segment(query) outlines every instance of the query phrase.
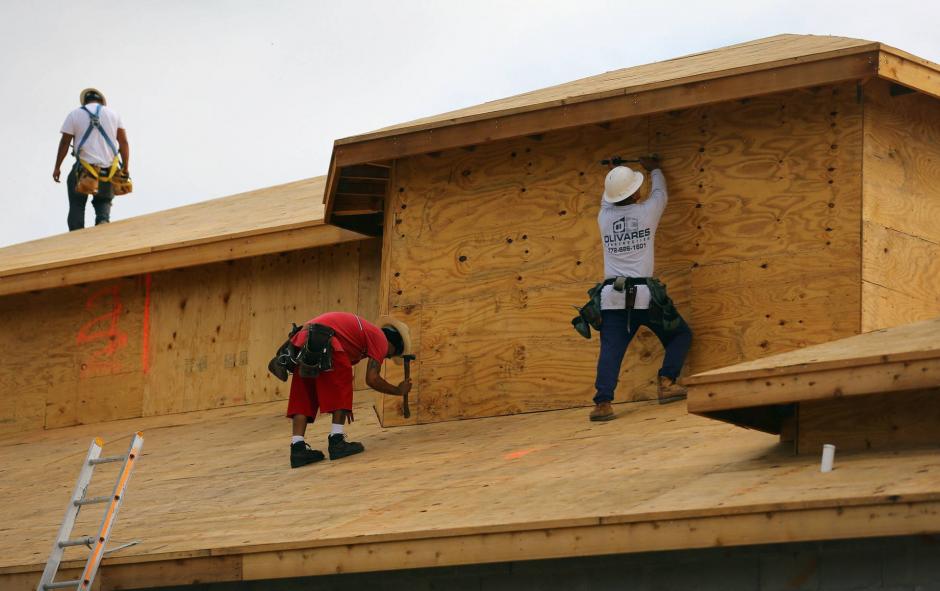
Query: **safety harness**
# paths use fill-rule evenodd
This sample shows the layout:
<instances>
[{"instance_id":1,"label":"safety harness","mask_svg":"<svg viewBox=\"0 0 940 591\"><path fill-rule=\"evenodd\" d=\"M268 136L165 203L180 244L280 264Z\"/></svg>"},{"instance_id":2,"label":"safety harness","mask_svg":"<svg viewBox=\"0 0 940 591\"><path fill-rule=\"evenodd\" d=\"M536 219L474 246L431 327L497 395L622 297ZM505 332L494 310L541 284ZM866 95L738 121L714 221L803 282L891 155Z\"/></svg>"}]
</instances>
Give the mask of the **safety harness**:
<instances>
[{"instance_id":1,"label":"safety harness","mask_svg":"<svg viewBox=\"0 0 940 591\"><path fill-rule=\"evenodd\" d=\"M110 182L119 168L120 164L120 156L118 150L102 126L100 120L100 113L102 105L98 104L94 114L84 105L80 108L89 115L90 119L89 125L79 143L75 148L73 154L77 161L96 179L100 182ZM81 149L95 129L101 134L114 156L107 178L101 178L98 168L91 165L80 158L80 153Z\"/></svg>"}]
</instances>

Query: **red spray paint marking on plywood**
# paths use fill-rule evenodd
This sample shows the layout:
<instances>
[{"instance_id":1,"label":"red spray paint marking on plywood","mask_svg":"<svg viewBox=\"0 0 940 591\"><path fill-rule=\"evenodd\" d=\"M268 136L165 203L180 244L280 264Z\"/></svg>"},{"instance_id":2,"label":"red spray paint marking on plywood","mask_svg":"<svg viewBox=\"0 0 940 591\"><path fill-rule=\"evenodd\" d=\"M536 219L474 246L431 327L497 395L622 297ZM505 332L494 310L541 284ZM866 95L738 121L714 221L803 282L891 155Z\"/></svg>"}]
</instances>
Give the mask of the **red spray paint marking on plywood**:
<instances>
[{"instance_id":1,"label":"red spray paint marking on plywood","mask_svg":"<svg viewBox=\"0 0 940 591\"><path fill-rule=\"evenodd\" d=\"M142 337L141 366L144 374L149 373L149 361L150 321L151 295L152 275L147 273L144 278L145 295Z\"/></svg>"},{"instance_id":2,"label":"red spray paint marking on plywood","mask_svg":"<svg viewBox=\"0 0 940 591\"><path fill-rule=\"evenodd\" d=\"M76 336L76 344L81 345L103 341L103 346L91 351L89 355L81 365L80 375L84 377L106 373L113 373L119 369L119 364L115 357L116 352L127 345L127 335L118 328L118 324L123 308L120 296L120 286L114 285L99 290L92 294L85 303L86 310L94 312L100 301L105 303L110 296L110 310L91 319L82 326Z\"/></svg>"},{"instance_id":3,"label":"red spray paint marking on plywood","mask_svg":"<svg viewBox=\"0 0 940 591\"><path fill-rule=\"evenodd\" d=\"M537 451L537 448L533 448L529 449L524 449L508 453L503 457L507 460L512 460L520 458L533 452Z\"/></svg>"}]
</instances>

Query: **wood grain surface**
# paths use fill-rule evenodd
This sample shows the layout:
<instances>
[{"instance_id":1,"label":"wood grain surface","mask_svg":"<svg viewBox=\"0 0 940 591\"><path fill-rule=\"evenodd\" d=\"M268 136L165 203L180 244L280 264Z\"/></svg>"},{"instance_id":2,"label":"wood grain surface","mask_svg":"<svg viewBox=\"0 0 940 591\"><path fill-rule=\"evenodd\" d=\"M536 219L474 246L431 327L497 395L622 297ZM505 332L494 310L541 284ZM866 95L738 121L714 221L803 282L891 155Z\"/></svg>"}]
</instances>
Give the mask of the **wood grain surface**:
<instances>
[{"instance_id":1,"label":"wood grain surface","mask_svg":"<svg viewBox=\"0 0 940 591\"><path fill-rule=\"evenodd\" d=\"M860 325L860 252L862 113L854 83L799 91L553 133L398 160L386 216L384 305L392 314L406 314L422 333L413 397L418 422L499 415L591 404L597 341L584 342L568 323L589 287L604 277L596 219L606 168L598 164L603 157L659 153L671 195L656 237L656 267L696 335L687 369L693 373L858 333ZM624 363L618 401L651 398L662 353L657 338L643 329ZM381 415L387 424L399 424L394 412Z\"/></svg>"},{"instance_id":2,"label":"wood grain surface","mask_svg":"<svg viewBox=\"0 0 940 591\"><path fill-rule=\"evenodd\" d=\"M301 323L324 311L352 311L375 317L377 304L376 279L379 269L379 253L375 240L284 253L38 292L0 297L0 389L4 393L0 407L0 434L135 417L176 413L284 399L289 387L267 373L267 362L286 337L291 322Z\"/></svg>"},{"instance_id":3,"label":"wood grain surface","mask_svg":"<svg viewBox=\"0 0 940 591\"><path fill-rule=\"evenodd\" d=\"M0 438L0 496L18 501L0 505L0 520L7 535L16 540L0 558L0 588L22 571L38 576L88 442L95 435L106 439L105 453L123 449L131 432L142 428L146 441L112 539L142 542L104 559L101 582L109 589L157 579L184 583L377 569L621 552L929 532L939 526L930 501L940 499L940 460L934 450L838 455L836 471L820 475L817 457L793 457L774 437L687 414L684 405L636 404L618 408L618 420L592 425L579 409L390 429L381 428L363 400L349 434L367 447L363 455L293 470L287 464L289 425L281 401L4 436ZM74 532L86 533L98 524L98 512L84 509ZM328 426L315 422L307 436L314 447L324 447ZM108 486L106 465L90 494ZM70 548L66 568L82 553ZM349 494L325 494L324 485Z\"/></svg>"},{"instance_id":4,"label":"wood grain surface","mask_svg":"<svg viewBox=\"0 0 940 591\"><path fill-rule=\"evenodd\" d=\"M940 113L936 99L916 93L893 96L888 82L875 80L865 86L864 192L863 261L863 326L867 331L940 315L940 301L938 279L940 247L940 158Z\"/></svg>"}]
</instances>

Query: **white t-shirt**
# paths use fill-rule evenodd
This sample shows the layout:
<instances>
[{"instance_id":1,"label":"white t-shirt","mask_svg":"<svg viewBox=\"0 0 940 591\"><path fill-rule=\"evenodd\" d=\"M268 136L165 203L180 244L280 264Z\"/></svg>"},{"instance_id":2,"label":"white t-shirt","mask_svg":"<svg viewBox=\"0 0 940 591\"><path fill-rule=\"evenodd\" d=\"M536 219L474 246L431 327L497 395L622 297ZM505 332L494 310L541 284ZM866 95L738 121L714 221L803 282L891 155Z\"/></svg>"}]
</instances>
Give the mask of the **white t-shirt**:
<instances>
[{"instance_id":1,"label":"white t-shirt","mask_svg":"<svg viewBox=\"0 0 940 591\"><path fill-rule=\"evenodd\" d=\"M661 170L657 169L650 172L651 188L648 198L640 203L618 206L608 203L602 199L598 220L604 251L605 278L624 277L652 277L654 270L654 240L659 221L668 200L665 180ZM602 309L625 309L625 292L618 292L609 285L604 287L601 296ZM639 285L637 291L634 309L649 309L650 294L647 286Z\"/></svg>"},{"instance_id":2,"label":"white t-shirt","mask_svg":"<svg viewBox=\"0 0 940 591\"><path fill-rule=\"evenodd\" d=\"M110 166L114 158L114 154L101 134L98 130L93 129L81 150L80 158L89 164L101 166ZM68 114L60 131L74 136L73 147L78 146L90 123L90 116L81 108L77 108ZM117 130L124 127L119 114L106 106L100 105L99 119L102 127L107 134L116 150L118 149ZM94 114L99 106L95 103L90 103L84 106Z\"/></svg>"}]
</instances>

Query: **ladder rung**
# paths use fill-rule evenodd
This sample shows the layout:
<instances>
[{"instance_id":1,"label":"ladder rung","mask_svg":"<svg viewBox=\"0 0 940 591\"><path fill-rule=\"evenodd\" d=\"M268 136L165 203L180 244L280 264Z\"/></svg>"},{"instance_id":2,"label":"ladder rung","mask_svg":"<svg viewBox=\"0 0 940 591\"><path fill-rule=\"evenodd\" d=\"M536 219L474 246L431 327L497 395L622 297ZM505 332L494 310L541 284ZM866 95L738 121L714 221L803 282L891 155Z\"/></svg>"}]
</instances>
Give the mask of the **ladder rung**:
<instances>
[{"instance_id":1,"label":"ladder rung","mask_svg":"<svg viewBox=\"0 0 940 591\"><path fill-rule=\"evenodd\" d=\"M43 589L56 589L65 588L78 587L81 582L82 581L77 579L67 581L55 582L43 585Z\"/></svg>"},{"instance_id":2,"label":"ladder rung","mask_svg":"<svg viewBox=\"0 0 940 591\"><path fill-rule=\"evenodd\" d=\"M124 461L126 458L126 456L110 456L108 457L98 458L89 460L89 464L92 465L117 462Z\"/></svg>"},{"instance_id":3,"label":"ladder rung","mask_svg":"<svg viewBox=\"0 0 940 591\"><path fill-rule=\"evenodd\" d=\"M100 497L95 497L78 500L74 502L76 506L80 506L92 504L104 503L108 502L112 500L112 496L98 496Z\"/></svg>"},{"instance_id":4,"label":"ladder rung","mask_svg":"<svg viewBox=\"0 0 940 591\"><path fill-rule=\"evenodd\" d=\"M90 545L94 542L94 538L90 536L83 536L83 537L71 540L64 541L60 541L58 544L60 548L75 546Z\"/></svg>"}]
</instances>

